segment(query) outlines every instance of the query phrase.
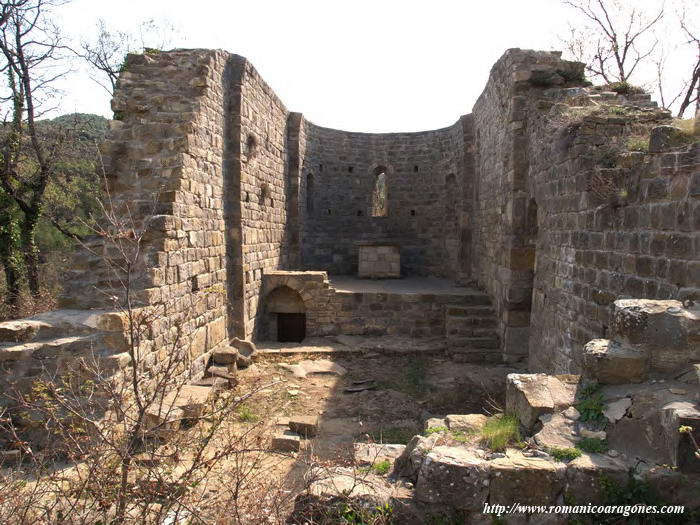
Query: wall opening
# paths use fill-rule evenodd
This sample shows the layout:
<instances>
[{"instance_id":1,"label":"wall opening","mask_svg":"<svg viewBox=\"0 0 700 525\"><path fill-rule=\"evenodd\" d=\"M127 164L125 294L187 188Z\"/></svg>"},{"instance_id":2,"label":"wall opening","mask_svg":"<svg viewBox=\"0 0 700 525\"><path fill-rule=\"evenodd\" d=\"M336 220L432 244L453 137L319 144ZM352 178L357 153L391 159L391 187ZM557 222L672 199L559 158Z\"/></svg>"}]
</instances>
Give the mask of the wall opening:
<instances>
[{"instance_id":1,"label":"wall opening","mask_svg":"<svg viewBox=\"0 0 700 525\"><path fill-rule=\"evenodd\" d=\"M306 336L306 307L298 292L286 286L281 286L269 293L265 299L265 321L264 339L273 340L280 342L301 342Z\"/></svg>"},{"instance_id":2,"label":"wall opening","mask_svg":"<svg viewBox=\"0 0 700 525\"><path fill-rule=\"evenodd\" d=\"M314 210L314 178L312 173L308 173L306 179L306 209L308 213L312 213Z\"/></svg>"},{"instance_id":3,"label":"wall opening","mask_svg":"<svg viewBox=\"0 0 700 525\"><path fill-rule=\"evenodd\" d=\"M372 216L377 217L388 216L388 180L386 167L382 166L378 166L374 171L374 184L372 198Z\"/></svg>"}]
</instances>

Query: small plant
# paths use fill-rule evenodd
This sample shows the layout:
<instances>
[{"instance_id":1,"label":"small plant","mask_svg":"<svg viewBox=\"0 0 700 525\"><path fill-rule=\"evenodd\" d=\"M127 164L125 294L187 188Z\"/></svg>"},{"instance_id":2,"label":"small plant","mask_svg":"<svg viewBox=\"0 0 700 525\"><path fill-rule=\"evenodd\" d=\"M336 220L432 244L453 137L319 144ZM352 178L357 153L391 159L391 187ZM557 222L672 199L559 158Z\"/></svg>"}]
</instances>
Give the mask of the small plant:
<instances>
[{"instance_id":1,"label":"small plant","mask_svg":"<svg viewBox=\"0 0 700 525\"><path fill-rule=\"evenodd\" d=\"M450 437L456 441L460 442L461 443L466 443L470 441L471 436L475 435L474 434L470 434L462 431L456 430L451 432L450 433Z\"/></svg>"},{"instance_id":2,"label":"small plant","mask_svg":"<svg viewBox=\"0 0 700 525\"><path fill-rule=\"evenodd\" d=\"M509 445L514 444L520 441L519 424L517 417L510 414L503 414L494 416L488 419L480 431L481 441L494 451L502 451Z\"/></svg>"},{"instance_id":3,"label":"small plant","mask_svg":"<svg viewBox=\"0 0 700 525\"><path fill-rule=\"evenodd\" d=\"M608 109L609 112L614 115L623 115L627 114L627 110L628 109L623 106L609 106Z\"/></svg>"},{"instance_id":4,"label":"small plant","mask_svg":"<svg viewBox=\"0 0 700 525\"><path fill-rule=\"evenodd\" d=\"M633 85L625 81L621 82L617 82L609 84L605 87L609 90L617 93L621 95L625 95L644 94L645 90L638 86Z\"/></svg>"},{"instance_id":5,"label":"small plant","mask_svg":"<svg viewBox=\"0 0 700 525\"><path fill-rule=\"evenodd\" d=\"M372 471L379 475L385 475L391 470L392 464L390 460L386 459L372 465L371 468Z\"/></svg>"},{"instance_id":6,"label":"small plant","mask_svg":"<svg viewBox=\"0 0 700 525\"><path fill-rule=\"evenodd\" d=\"M687 425L679 426L679 432L682 434L686 434L691 440L695 449L694 455L698 459L700 459L700 447L693 434L693 428Z\"/></svg>"},{"instance_id":7,"label":"small plant","mask_svg":"<svg viewBox=\"0 0 700 525\"><path fill-rule=\"evenodd\" d=\"M366 509L357 504L345 503L338 509L337 523L352 525L371 525L388 524L392 522L393 508L389 503L370 509Z\"/></svg>"},{"instance_id":8,"label":"small plant","mask_svg":"<svg viewBox=\"0 0 700 525\"><path fill-rule=\"evenodd\" d=\"M604 440L596 438L584 438L577 443L577 448L585 452L592 453L599 453L601 454L607 452L608 449L607 442Z\"/></svg>"},{"instance_id":9,"label":"small plant","mask_svg":"<svg viewBox=\"0 0 700 525\"><path fill-rule=\"evenodd\" d=\"M248 423L254 423L259 421L260 417L256 414L254 412L248 405L242 405L238 411L238 418L241 422Z\"/></svg>"},{"instance_id":10,"label":"small plant","mask_svg":"<svg viewBox=\"0 0 700 525\"><path fill-rule=\"evenodd\" d=\"M577 458L581 456L582 454L581 450L574 448L554 448L549 451L552 456L558 461L569 461Z\"/></svg>"},{"instance_id":11,"label":"small plant","mask_svg":"<svg viewBox=\"0 0 700 525\"><path fill-rule=\"evenodd\" d=\"M579 401L575 406L581 415L579 420L586 422L602 425L608 420L603 413L603 396L597 383L590 383L583 388L580 393Z\"/></svg>"},{"instance_id":12,"label":"small plant","mask_svg":"<svg viewBox=\"0 0 700 525\"><path fill-rule=\"evenodd\" d=\"M425 431L425 435L428 436L436 433L447 432L449 431L448 427L444 426L435 426L437 427L432 427L428 429Z\"/></svg>"}]
</instances>

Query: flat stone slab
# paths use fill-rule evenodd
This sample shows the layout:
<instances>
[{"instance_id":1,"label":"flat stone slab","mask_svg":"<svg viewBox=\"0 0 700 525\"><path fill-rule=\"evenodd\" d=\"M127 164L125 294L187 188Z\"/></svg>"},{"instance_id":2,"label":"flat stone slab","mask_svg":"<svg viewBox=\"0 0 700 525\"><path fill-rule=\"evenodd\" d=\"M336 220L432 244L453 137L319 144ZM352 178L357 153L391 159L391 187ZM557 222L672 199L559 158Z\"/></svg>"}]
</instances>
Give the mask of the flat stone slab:
<instances>
[{"instance_id":1,"label":"flat stone slab","mask_svg":"<svg viewBox=\"0 0 700 525\"><path fill-rule=\"evenodd\" d=\"M506 411L517 415L520 422L527 430L531 429L542 414L550 413L557 409L562 409L568 407L574 403L579 376L552 376L545 374L516 374L507 375L506 400Z\"/></svg>"},{"instance_id":2,"label":"flat stone slab","mask_svg":"<svg viewBox=\"0 0 700 525\"><path fill-rule=\"evenodd\" d=\"M396 336L362 336L340 335L335 338L337 342L352 349L359 349L363 351L391 352L400 353L425 352L436 352L443 351L446 347L446 340L442 337L411 338Z\"/></svg>"},{"instance_id":3,"label":"flat stone slab","mask_svg":"<svg viewBox=\"0 0 700 525\"><path fill-rule=\"evenodd\" d=\"M603 410L603 413L610 422L614 423L623 417L632 403L631 399L627 397L606 404Z\"/></svg>"},{"instance_id":4,"label":"flat stone slab","mask_svg":"<svg viewBox=\"0 0 700 525\"><path fill-rule=\"evenodd\" d=\"M271 448L276 451L283 452L298 452L300 448L300 443L301 437L297 434L290 431L285 431L282 433L274 436L271 441Z\"/></svg>"},{"instance_id":5,"label":"flat stone slab","mask_svg":"<svg viewBox=\"0 0 700 525\"><path fill-rule=\"evenodd\" d=\"M205 412L214 390L212 387L192 384L182 386L179 390L170 393L164 399L163 406L173 406L181 410L185 418L196 418L201 416Z\"/></svg>"},{"instance_id":6,"label":"flat stone slab","mask_svg":"<svg viewBox=\"0 0 700 525\"><path fill-rule=\"evenodd\" d=\"M339 376L343 376L348 372L345 368L338 364L330 360L324 359L318 360L304 360L294 364L282 363L279 366L284 369L292 372L295 377L300 378L304 378L310 374L330 374Z\"/></svg>"},{"instance_id":7,"label":"flat stone slab","mask_svg":"<svg viewBox=\"0 0 700 525\"><path fill-rule=\"evenodd\" d=\"M361 465L371 465L388 460L393 464L394 460L400 456L404 451L407 446L400 444L389 444L367 443L354 443L354 453L355 461Z\"/></svg>"},{"instance_id":8,"label":"flat stone slab","mask_svg":"<svg viewBox=\"0 0 700 525\"><path fill-rule=\"evenodd\" d=\"M619 459L599 454L593 454L583 453L581 456L568 463L566 472L567 484L567 492L576 504L602 504L605 500L599 476L603 475L615 482L620 486L627 486L629 465Z\"/></svg>"}]
</instances>

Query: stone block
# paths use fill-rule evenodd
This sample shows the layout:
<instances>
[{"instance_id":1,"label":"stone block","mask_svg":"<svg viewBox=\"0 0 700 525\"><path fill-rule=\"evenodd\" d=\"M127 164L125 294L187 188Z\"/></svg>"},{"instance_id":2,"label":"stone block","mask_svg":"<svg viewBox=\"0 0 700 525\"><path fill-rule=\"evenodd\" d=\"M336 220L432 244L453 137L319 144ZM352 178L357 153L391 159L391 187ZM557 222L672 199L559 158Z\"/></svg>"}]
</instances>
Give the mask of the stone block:
<instances>
[{"instance_id":1,"label":"stone block","mask_svg":"<svg viewBox=\"0 0 700 525\"><path fill-rule=\"evenodd\" d=\"M690 401L679 401L669 403L662 408L661 415L661 424L664 430L667 455L671 461L671 465L678 468L679 472L700 473L700 459L696 455L696 449L693 442L688 434L679 432L679 428L683 426L691 427L690 431L696 442L700 443L700 405Z\"/></svg>"},{"instance_id":2,"label":"stone block","mask_svg":"<svg viewBox=\"0 0 700 525\"><path fill-rule=\"evenodd\" d=\"M389 461L393 464L394 460L400 456L406 448L405 445L397 444L362 443L354 443L354 455L356 463L362 465L373 465L385 461Z\"/></svg>"},{"instance_id":3,"label":"stone block","mask_svg":"<svg viewBox=\"0 0 700 525\"><path fill-rule=\"evenodd\" d=\"M683 144L686 138L687 138L682 130L673 126L664 125L655 127L651 131L649 142L649 153L658 153L666 151Z\"/></svg>"},{"instance_id":4,"label":"stone block","mask_svg":"<svg viewBox=\"0 0 700 525\"><path fill-rule=\"evenodd\" d=\"M564 487L566 466L562 463L537 457L526 457L519 451L508 449L506 457L496 459L491 462L492 476L491 474L489 504L496 504L511 505L515 502L526 505L546 505L553 504Z\"/></svg>"},{"instance_id":5,"label":"stone block","mask_svg":"<svg viewBox=\"0 0 700 525\"><path fill-rule=\"evenodd\" d=\"M319 428L318 419L316 416L294 416L289 418L288 425L290 430L295 433L305 438L317 436Z\"/></svg>"},{"instance_id":6,"label":"stone block","mask_svg":"<svg viewBox=\"0 0 700 525\"><path fill-rule=\"evenodd\" d=\"M640 383L646 379L649 366L649 356L646 350L637 346L630 346L606 339L594 339L586 344L584 348L584 368L587 376L602 384L613 384Z\"/></svg>"},{"instance_id":7,"label":"stone block","mask_svg":"<svg viewBox=\"0 0 700 525\"><path fill-rule=\"evenodd\" d=\"M297 434L290 431L285 431L282 433L274 436L271 441L271 448L276 451L283 452L298 452L300 449L300 436Z\"/></svg>"},{"instance_id":8,"label":"stone block","mask_svg":"<svg viewBox=\"0 0 700 525\"><path fill-rule=\"evenodd\" d=\"M462 447L456 447L438 446L428 453L421 465L417 478L415 497L419 502L433 504L446 504L460 510L473 511L483 510L489 494L490 463L474 455L472 451Z\"/></svg>"},{"instance_id":9,"label":"stone block","mask_svg":"<svg viewBox=\"0 0 700 525\"><path fill-rule=\"evenodd\" d=\"M547 374L508 374L506 392L506 412L515 414L526 429L531 430L541 415L552 412L555 406L552 396L546 386Z\"/></svg>"},{"instance_id":10,"label":"stone block","mask_svg":"<svg viewBox=\"0 0 700 525\"><path fill-rule=\"evenodd\" d=\"M605 503L605 496L600 481L600 475L604 476L624 488L628 481L628 474L629 466L618 459L599 454L592 454L584 453L579 457L568 463L566 473L567 484L566 493L576 505Z\"/></svg>"},{"instance_id":11,"label":"stone block","mask_svg":"<svg viewBox=\"0 0 700 525\"><path fill-rule=\"evenodd\" d=\"M469 414L465 415L450 415L446 416L445 420L449 429L468 433L477 433L484 425L488 418L482 414Z\"/></svg>"},{"instance_id":12,"label":"stone block","mask_svg":"<svg viewBox=\"0 0 700 525\"><path fill-rule=\"evenodd\" d=\"M443 418L430 418L425 421L424 426L424 433L434 428L447 428L447 421Z\"/></svg>"},{"instance_id":13,"label":"stone block","mask_svg":"<svg viewBox=\"0 0 700 525\"><path fill-rule=\"evenodd\" d=\"M696 308L684 308L680 301L667 300L627 299L615 301L614 306L613 335L616 340L627 342L645 349L650 354L650 370L665 373L674 372L692 362L700 361L700 310Z\"/></svg>"},{"instance_id":14,"label":"stone block","mask_svg":"<svg viewBox=\"0 0 700 525\"><path fill-rule=\"evenodd\" d=\"M539 418L543 425L541 430L532 437L537 445L547 450L567 448L571 448L575 447L577 441L576 422L558 413L544 414Z\"/></svg>"}]
</instances>

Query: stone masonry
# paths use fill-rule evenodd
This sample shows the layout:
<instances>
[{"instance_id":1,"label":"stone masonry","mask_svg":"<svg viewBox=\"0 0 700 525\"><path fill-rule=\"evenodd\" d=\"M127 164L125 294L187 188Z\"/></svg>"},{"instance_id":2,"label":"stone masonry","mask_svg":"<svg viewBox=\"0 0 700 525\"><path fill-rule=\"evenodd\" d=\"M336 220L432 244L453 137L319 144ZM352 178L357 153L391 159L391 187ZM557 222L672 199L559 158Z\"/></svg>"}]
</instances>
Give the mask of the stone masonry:
<instances>
[{"instance_id":1,"label":"stone masonry","mask_svg":"<svg viewBox=\"0 0 700 525\"><path fill-rule=\"evenodd\" d=\"M625 95L585 86L582 63L563 61L558 53L509 49L495 65L473 111L445 129L415 133L355 133L319 127L287 109L246 58L222 51L197 49L128 56L112 105L117 117L102 151L105 176L122 236L116 245L95 237L76 257L61 306L75 311L93 309L109 312L125 300L122 283L128 276L132 306L158 309L163 319L152 326L142 343L154 367L166 343L178 340L190 350L182 371L197 375L203 371L211 355L235 337L246 340L276 337L271 327L278 321L304 323L305 335L345 334L447 337L450 348L469 351L483 328L491 360L528 360L532 371L576 373L582 369L585 343L609 334L615 300L630 298L692 301L700 292L700 145L670 140L681 132L668 132L669 114L655 107L647 95ZM447 295L350 293L332 289L333 275L358 275L363 277L438 277L476 289L477 303ZM277 288L292 288L295 305L291 311L269 311L265 302ZM139 238L138 259L125 276L122 267L103 263L117 260ZM366 269L365 264L387 246L385 268ZM384 206L376 213L376 191L381 186ZM631 152L630 138L649 146Z\"/></svg>"}]
</instances>

